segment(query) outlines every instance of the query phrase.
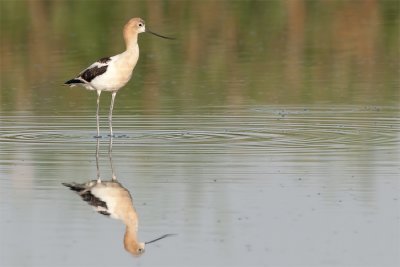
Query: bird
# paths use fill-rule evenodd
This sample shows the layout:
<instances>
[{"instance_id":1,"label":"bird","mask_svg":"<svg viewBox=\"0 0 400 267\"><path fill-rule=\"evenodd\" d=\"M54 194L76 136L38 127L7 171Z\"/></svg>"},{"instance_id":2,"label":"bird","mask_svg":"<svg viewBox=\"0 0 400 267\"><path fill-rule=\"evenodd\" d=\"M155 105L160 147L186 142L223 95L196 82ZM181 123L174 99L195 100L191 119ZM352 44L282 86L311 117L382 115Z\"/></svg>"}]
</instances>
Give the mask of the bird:
<instances>
[{"instance_id":1,"label":"bird","mask_svg":"<svg viewBox=\"0 0 400 267\"><path fill-rule=\"evenodd\" d=\"M101 138L99 128L99 103L101 92L104 91L111 92L111 102L109 112L109 120L110 136L113 136L112 123L112 114L116 95L119 90L126 85L131 78L134 69L138 61L139 56L138 35L141 33L146 32L165 39L176 39L170 37L164 36L149 30L145 25L145 21L140 18L132 18L127 22L123 28L123 36L127 50L114 56L101 58L79 73L76 77L65 82L64 84L71 87L79 85L89 90L93 90L97 92L97 108L96 112L97 132L96 138Z\"/></svg>"},{"instance_id":2,"label":"bird","mask_svg":"<svg viewBox=\"0 0 400 267\"><path fill-rule=\"evenodd\" d=\"M124 238L124 249L134 256L140 256L146 251L144 246L175 234L166 234L151 241L143 242L138 241L137 233L138 229L138 216L133 204L132 198L130 192L117 181L114 177L111 181L107 181L90 180L84 183L61 183L65 186L76 192L84 201L93 206L94 210L103 215L120 220L125 224L126 228Z\"/></svg>"}]
</instances>

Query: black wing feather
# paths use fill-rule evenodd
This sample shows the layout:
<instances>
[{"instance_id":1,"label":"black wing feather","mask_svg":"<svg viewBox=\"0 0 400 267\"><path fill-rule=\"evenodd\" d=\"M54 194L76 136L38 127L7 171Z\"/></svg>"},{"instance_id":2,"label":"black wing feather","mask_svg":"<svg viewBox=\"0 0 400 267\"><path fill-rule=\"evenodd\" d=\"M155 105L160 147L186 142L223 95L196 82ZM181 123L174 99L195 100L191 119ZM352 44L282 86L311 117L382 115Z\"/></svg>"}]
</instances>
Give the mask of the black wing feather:
<instances>
[{"instance_id":1,"label":"black wing feather","mask_svg":"<svg viewBox=\"0 0 400 267\"><path fill-rule=\"evenodd\" d=\"M108 65L104 65L100 67L94 66L83 71L83 72L79 74L79 76L73 79L69 80L64 83L66 85L71 85L83 83L87 82L89 83L95 78L100 75L101 75L107 71ZM110 60L111 62L111 57L103 57L98 60L97 63L103 64L107 64Z\"/></svg>"},{"instance_id":2,"label":"black wing feather","mask_svg":"<svg viewBox=\"0 0 400 267\"><path fill-rule=\"evenodd\" d=\"M96 62L103 63L107 63L112 59L109 57L104 57L100 59Z\"/></svg>"},{"instance_id":3,"label":"black wing feather","mask_svg":"<svg viewBox=\"0 0 400 267\"><path fill-rule=\"evenodd\" d=\"M106 216L110 216L110 213L106 211L98 211L98 213L99 213Z\"/></svg>"},{"instance_id":4,"label":"black wing feather","mask_svg":"<svg viewBox=\"0 0 400 267\"><path fill-rule=\"evenodd\" d=\"M64 84L68 85L72 84L85 83L81 80L77 79L74 78L74 79L69 80L64 83Z\"/></svg>"},{"instance_id":5,"label":"black wing feather","mask_svg":"<svg viewBox=\"0 0 400 267\"><path fill-rule=\"evenodd\" d=\"M96 77L101 75L107 71L108 65L107 65L99 67L95 66L84 71L80 76L81 78L87 82L91 82Z\"/></svg>"}]
</instances>

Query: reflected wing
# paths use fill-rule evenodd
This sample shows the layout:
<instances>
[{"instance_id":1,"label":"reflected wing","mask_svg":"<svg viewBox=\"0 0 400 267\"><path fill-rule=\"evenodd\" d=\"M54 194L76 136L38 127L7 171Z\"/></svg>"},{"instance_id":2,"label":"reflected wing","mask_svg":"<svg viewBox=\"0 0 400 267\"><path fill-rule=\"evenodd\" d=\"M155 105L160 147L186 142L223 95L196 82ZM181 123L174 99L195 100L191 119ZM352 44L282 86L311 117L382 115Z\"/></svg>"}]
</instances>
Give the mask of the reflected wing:
<instances>
[{"instance_id":1,"label":"reflected wing","mask_svg":"<svg viewBox=\"0 0 400 267\"><path fill-rule=\"evenodd\" d=\"M92 194L91 189L96 181L92 181L85 184L69 183L61 183L65 186L78 193L85 202L94 207L95 210L99 213L103 215L110 216L106 202L104 201Z\"/></svg>"}]
</instances>

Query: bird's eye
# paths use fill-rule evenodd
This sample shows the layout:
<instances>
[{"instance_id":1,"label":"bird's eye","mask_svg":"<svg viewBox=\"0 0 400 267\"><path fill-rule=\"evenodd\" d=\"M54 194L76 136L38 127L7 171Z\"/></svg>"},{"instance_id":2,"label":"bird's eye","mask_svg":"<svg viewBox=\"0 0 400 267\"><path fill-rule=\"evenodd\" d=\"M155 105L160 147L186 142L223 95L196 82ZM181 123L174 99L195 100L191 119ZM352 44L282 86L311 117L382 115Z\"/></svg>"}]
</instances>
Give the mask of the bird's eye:
<instances>
[{"instance_id":1,"label":"bird's eye","mask_svg":"<svg viewBox=\"0 0 400 267\"><path fill-rule=\"evenodd\" d=\"M141 23L139 23L138 26L141 27L144 25Z\"/></svg>"},{"instance_id":2,"label":"bird's eye","mask_svg":"<svg viewBox=\"0 0 400 267\"><path fill-rule=\"evenodd\" d=\"M140 247L138 250L139 253L142 253L143 251L142 247L141 249Z\"/></svg>"}]
</instances>

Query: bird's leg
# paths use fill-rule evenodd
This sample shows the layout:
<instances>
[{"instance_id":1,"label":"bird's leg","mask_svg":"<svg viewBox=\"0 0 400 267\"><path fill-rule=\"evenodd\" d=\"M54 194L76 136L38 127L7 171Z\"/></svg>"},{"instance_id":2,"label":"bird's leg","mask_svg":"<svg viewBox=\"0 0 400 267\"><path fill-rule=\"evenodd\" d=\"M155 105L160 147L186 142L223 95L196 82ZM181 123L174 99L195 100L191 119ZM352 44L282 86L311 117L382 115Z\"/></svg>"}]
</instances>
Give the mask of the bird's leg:
<instances>
[{"instance_id":1,"label":"bird's leg","mask_svg":"<svg viewBox=\"0 0 400 267\"><path fill-rule=\"evenodd\" d=\"M112 158L112 146L113 138L114 137L110 136L109 149L109 158L111 167L112 175L112 179L113 181L117 180L114 170L114 168Z\"/></svg>"},{"instance_id":2,"label":"bird's leg","mask_svg":"<svg viewBox=\"0 0 400 267\"><path fill-rule=\"evenodd\" d=\"M96 115L97 131L97 136L96 134L95 138L101 138L101 137L99 133L99 104L101 92L101 90L97 90L97 106Z\"/></svg>"},{"instance_id":3,"label":"bird's leg","mask_svg":"<svg viewBox=\"0 0 400 267\"><path fill-rule=\"evenodd\" d=\"M116 92L112 92L112 96L111 101L109 115L109 123L110 133L110 137L113 137L112 124L112 115L114 103L115 98L116 94Z\"/></svg>"}]
</instances>

